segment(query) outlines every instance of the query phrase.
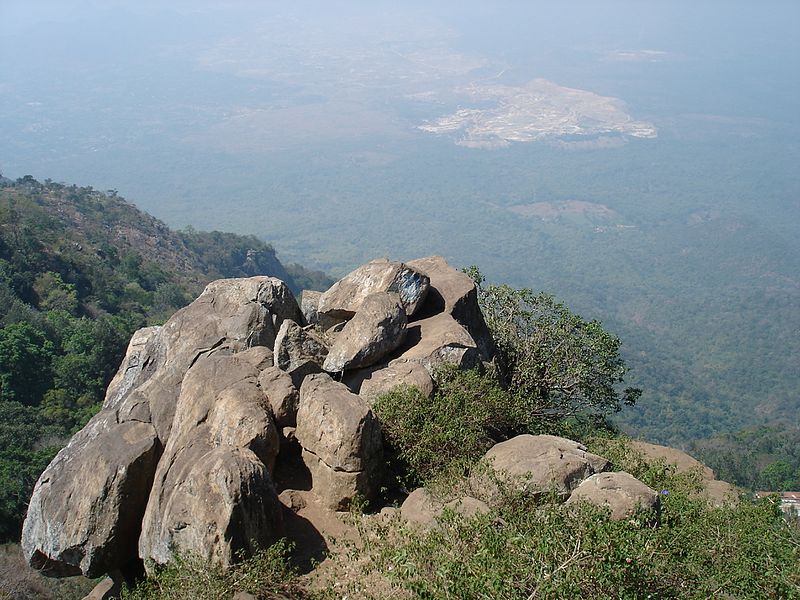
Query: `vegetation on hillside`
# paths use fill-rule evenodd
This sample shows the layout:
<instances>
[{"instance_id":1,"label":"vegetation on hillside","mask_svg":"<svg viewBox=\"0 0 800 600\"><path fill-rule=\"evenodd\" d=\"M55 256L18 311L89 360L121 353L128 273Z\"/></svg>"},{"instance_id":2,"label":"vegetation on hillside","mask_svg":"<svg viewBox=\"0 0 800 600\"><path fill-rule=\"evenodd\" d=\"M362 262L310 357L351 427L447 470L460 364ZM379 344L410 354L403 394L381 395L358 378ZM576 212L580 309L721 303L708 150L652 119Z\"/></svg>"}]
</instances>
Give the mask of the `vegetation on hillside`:
<instances>
[{"instance_id":1,"label":"vegetation on hillside","mask_svg":"<svg viewBox=\"0 0 800 600\"><path fill-rule=\"evenodd\" d=\"M289 272L278 260L272 247L257 238L218 232L175 231L111 193L24 177L16 181L0 180L0 541L17 539L25 507L37 477L68 438L98 410L106 388L121 361L131 334L139 327L160 322L193 299L207 282L216 278L268 274L282 278L292 286L327 287L332 282L323 274L295 267Z\"/></svg>"},{"instance_id":2,"label":"vegetation on hillside","mask_svg":"<svg viewBox=\"0 0 800 600\"><path fill-rule=\"evenodd\" d=\"M800 491L800 426L774 425L718 435L708 439L694 441L690 446L691 452L714 470L718 478L725 480L754 491Z\"/></svg>"}]
</instances>

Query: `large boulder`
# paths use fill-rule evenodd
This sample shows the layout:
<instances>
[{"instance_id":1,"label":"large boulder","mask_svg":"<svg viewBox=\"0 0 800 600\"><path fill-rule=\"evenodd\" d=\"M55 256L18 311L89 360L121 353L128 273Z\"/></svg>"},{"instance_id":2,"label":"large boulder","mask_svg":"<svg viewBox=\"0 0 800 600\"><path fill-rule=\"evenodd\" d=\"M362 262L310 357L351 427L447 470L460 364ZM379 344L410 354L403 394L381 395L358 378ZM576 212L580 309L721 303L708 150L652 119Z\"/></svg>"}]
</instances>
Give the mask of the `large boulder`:
<instances>
[{"instance_id":1,"label":"large boulder","mask_svg":"<svg viewBox=\"0 0 800 600\"><path fill-rule=\"evenodd\" d=\"M279 440L268 401L258 385L258 370L252 364L258 350L231 356L215 353L201 358L189 371L184 379L176 410L175 425L158 466L142 523L139 551L141 557L159 564L170 562L178 555L196 555L216 564L227 565L234 561L239 551L252 552L257 546L264 547L278 538L282 530L281 511L270 475L278 452Z\"/></svg>"},{"instance_id":2,"label":"large boulder","mask_svg":"<svg viewBox=\"0 0 800 600\"><path fill-rule=\"evenodd\" d=\"M652 513L652 520L656 522L659 509L659 494L631 475L624 472L607 472L592 475L586 479L573 491L566 504L570 505L582 501L610 509L610 516L612 520L621 520L627 518L640 511L648 511Z\"/></svg>"},{"instance_id":3,"label":"large boulder","mask_svg":"<svg viewBox=\"0 0 800 600\"><path fill-rule=\"evenodd\" d=\"M407 332L405 342L395 354L395 361L406 362L417 362L430 371L439 365L446 363L453 363L463 370L480 366L481 358L476 343L464 327L459 324L452 316L446 313L441 313L431 317L410 323L407 328Z\"/></svg>"},{"instance_id":4,"label":"large boulder","mask_svg":"<svg viewBox=\"0 0 800 600\"><path fill-rule=\"evenodd\" d=\"M425 397L430 398L434 391L434 382L428 370L417 362L396 361L389 365L383 365L358 370L346 375L343 381L353 392L359 395L371 404L380 396L387 393L400 386L412 386L417 388Z\"/></svg>"},{"instance_id":5,"label":"large boulder","mask_svg":"<svg viewBox=\"0 0 800 600\"><path fill-rule=\"evenodd\" d=\"M497 499L499 491L496 482L504 483L526 494L534 496L552 492L565 499L582 481L591 475L607 470L611 466L608 460L588 452L585 446L569 439L548 435L532 435L524 434L494 445L484 456L482 463L489 473L480 473L473 477L473 485L490 500Z\"/></svg>"},{"instance_id":6,"label":"large boulder","mask_svg":"<svg viewBox=\"0 0 800 600\"><path fill-rule=\"evenodd\" d=\"M81 574L94 578L114 570L125 568L137 559L136 541L159 454L160 444L152 424L133 421L117 423L113 413L106 411L98 414L60 451L38 480L30 500L21 538L22 549L30 565L47 575L61 577Z\"/></svg>"},{"instance_id":7,"label":"large boulder","mask_svg":"<svg viewBox=\"0 0 800 600\"><path fill-rule=\"evenodd\" d=\"M324 342L308 328L300 327L295 321L287 320L282 323L275 340L274 353L275 366L289 373L295 386L299 388L305 375L321 372L328 350Z\"/></svg>"},{"instance_id":8,"label":"large boulder","mask_svg":"<svg viewBox=\"0 0 800 600\"><path fill-rule=\"evenodd\" d=\"M102 410L62 450L45 470L36 485L24 525L22 543L24 552L31 565L53 575L82 574L93 577L125 567L138 556L136 546L147 499L162 449L169 441L178 398L185 373L208 354L236 353L254 346L272 346L277 329L285 319L300 319L299 309L288 287L282 281L268 277L254 278L221 280L211 283L193 303L176 313L161 327L146 328L134 334L123 362L107 391ZM268 354L257 357L260 363L269 362Z\"/></svg>"},{"instance_id":9,"label":"large boulder","mask_svg":"<svg viewBox=\"0 0 800 600\"><path fill-rule=\"evenodd\" d=\"M382 292L392 292L397 293L408 316L412 316L423 302L428 291L429 283L428 277L403 263L385 260L374 260L353 271L337 282L320 297L316 311L321 315L349 319L353 317L360 308L366 297L373 293Z\"/></svg>"},{"instance_id":10,"label":"large boulder","mask_svg":"<svg viewBox=\"0 0 800 600\"><path fill-rule=\"evenodd\" d=\"M379 483L383 458L381 429L378 421L366 402L358 396L350 392L346 386L333 380L326 373L307 376L301 387L295 436L301 447L303 460L311 473L313 492L331 509L345 509L357 495L368 499L374 496Z\"/></svg>"},{"instance_id":11,"label":"large boulder","mask_svg":"<svg viewBox=\"0 0 800 600\"><path fill-rule=\"evenodd\" d=\"M325 371L335 373L369 366L375 364L402 344L405 337L407 318L399 295L395 293L379 292L370 295L365 298L355 315L338 334L325 359L323 367Z\"/></svg>"},{"instance_id":12,"label":"large boulder","mask_svg":"<svg viewBox=\"0 0 800 600\"><path fill-rule=\"evenodd\" d=\"M489 361L494 357L495 349L493 340L479 306L477 288L474 282L469 276L449 265L442 256L431 256L407 262L408 266L427 276L430 281L430 287L424 304L420 311L420 318L428 317L442 312L448 314L467 330L477 346L482 360Z\"/></svg>"}]
</instances>

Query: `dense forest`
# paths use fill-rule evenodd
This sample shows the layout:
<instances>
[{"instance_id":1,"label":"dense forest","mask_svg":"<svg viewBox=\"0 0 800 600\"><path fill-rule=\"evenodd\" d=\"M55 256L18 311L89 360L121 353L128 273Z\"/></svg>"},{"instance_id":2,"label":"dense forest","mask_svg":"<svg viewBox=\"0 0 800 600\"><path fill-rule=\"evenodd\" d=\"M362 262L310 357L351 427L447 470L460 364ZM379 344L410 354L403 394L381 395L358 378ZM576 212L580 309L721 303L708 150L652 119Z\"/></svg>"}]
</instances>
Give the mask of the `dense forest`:
<instances>
[{"instance_id":1,"label":"dense forest","mask_svg":"<svg viewBox=\"0 0 800 600\"><path fill-rule=\"evenodd\" d=\"M175 231L124 201L114 191L104 192L25 177L13 182L4 178L0 184L0 540L16 539L34 481L64 442L98 410L106 388L124 354L130 335L139 327L159 323L193 299L208 281L219 278L268 274L285 280L294 290L327 288L332 282L324 274L279 262L272 247L255 237L216 232Z\"/></svg>"},{"instance_id":2,"label":"dense forest","mask_svg":"<svg viewBox=\"0 0 800 600\"><path fill-rule=\"evenodd\" d=\"M788 425L778 424L723 434L705 439L692 441L689 451L713 469L718 477L751 490L782 491L800 491L800 428L795 424Z\"/></svg>"}]
</instances>

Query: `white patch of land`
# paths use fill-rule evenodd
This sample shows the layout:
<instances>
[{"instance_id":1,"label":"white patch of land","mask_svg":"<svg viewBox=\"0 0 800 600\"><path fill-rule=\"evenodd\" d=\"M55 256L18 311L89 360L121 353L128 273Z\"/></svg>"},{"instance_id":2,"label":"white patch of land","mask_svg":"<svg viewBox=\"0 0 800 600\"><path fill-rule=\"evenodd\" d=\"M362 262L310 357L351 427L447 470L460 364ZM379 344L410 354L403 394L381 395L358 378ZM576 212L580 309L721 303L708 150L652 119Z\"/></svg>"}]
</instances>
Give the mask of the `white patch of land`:
<instances>
[{"instance_id":1,"label":"white patch of land","mask_svg":"<svg viewBox=\"0 0 800 600\"><path fill-rule=\"evenodd\" d=\"M563 137L616 135L638 138L655 138L658 132L652 123L634 120L624 109L624 104L617 98L603 96L584 90L560 86L548 80L536 79L523 86L493 85L474 84L461 90L474 106L460 108L453 113L417 126L423 131L439 135L454 135L458 145L476 148L489 148L506 146L513 142L532 142Z\"/></svg>"}]
</instances>

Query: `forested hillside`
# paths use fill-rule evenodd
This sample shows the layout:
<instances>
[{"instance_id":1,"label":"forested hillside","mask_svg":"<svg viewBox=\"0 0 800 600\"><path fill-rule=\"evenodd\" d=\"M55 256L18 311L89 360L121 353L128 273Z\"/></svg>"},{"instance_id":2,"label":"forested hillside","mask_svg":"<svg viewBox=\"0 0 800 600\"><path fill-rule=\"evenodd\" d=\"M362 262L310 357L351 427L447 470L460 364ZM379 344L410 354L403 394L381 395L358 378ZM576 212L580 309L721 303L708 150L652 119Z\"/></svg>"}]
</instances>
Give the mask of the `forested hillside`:
<instances>
[{"instance_id":1,"label":"forested hillside","mask_svg":"<svg viewBox=\"0 0 800 600\"><path fill-rule=\"evenodd\" d=\"M208 281L219 278L269 274L285 280L293 290L327 287L331 282L324 274L303 269L298 265L282 265L271 246L255 237L216 232L176 231L119 198L114 191L103 193L88 187L71 186L25 177L14 182L3 178L0 188L0 539L16 538L33 483L61 445L98 409L107 385L115 372L131 334L139 327L160 322L194 298Z\"/></svg>"}]
</instances>

